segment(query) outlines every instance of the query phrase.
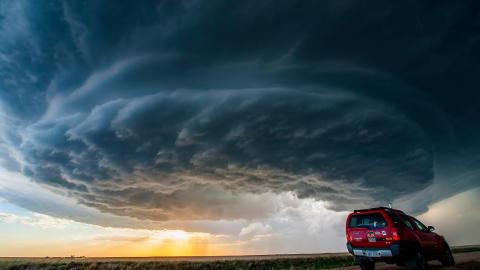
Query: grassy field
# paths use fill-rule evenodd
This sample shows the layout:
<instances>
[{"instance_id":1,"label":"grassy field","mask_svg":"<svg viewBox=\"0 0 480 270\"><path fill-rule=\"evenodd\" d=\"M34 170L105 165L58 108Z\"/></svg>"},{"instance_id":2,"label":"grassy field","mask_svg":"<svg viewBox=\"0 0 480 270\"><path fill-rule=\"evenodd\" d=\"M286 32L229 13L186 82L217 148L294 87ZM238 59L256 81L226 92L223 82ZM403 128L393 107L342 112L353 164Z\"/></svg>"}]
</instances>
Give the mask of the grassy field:
<instances>
[{"instance_id":1,"label":"grassy field","mask_svg":"<svg viewBox=\"0 0 480 270\"><path fill-rule=\"evenodd\" d=\"M195 270L226 270L233 269L237 270L244 269L277 270L312 269L326 269L344 266L349 266L355 264L352 256L346 255L334 256L312 255L299 257L289 256L287 258L277 257L272 257L249 259L241 258L237 259L227 258L226 259L218 258L214 260L203 260L195 259L191 260L150 258L140 258L122 259L108 258L104 259L98 258L51 258L47 259L25 258L16 258L0 259L0 269L7 269L11 270L22 269L50 269L54 270L69 269L111 270L115 269L124 270L144 269Z\"/></svg>"},{"instance_id":2,"label":"grassy field","mask_svg":"<svg viewBox=\"0 0 480 270\"><path fill-rule=\"evenodd\" d=\"M480 246L476 246L478 245L474 246L466 246L452 247L451 249L453 254L454 253L458 253L475 252L480 251Z\"/></svg>"},{"instance_id":3,"label":"grassy field","mask_svg":"<svg viewBox=\"0 0 480 270\"><path fill-rule=\"evenodd\" d=\"M338 267L355 265L353 257L344 253L336 254L321 254L287 255L247 256L203 257L166 257L126 258L0 258L0 270L6 269L11 270L38 270L42 269L60 270L67 269L71 270L76 269L103 270L141 270L145 269L176 270L245 270L249 269L270 270L289 270L300 269L304 270L323 269L329 269ZM480 246L464 246L460 247L452 247L453 253L462 253L480 251Z\"/></svg>"}]
</instances>

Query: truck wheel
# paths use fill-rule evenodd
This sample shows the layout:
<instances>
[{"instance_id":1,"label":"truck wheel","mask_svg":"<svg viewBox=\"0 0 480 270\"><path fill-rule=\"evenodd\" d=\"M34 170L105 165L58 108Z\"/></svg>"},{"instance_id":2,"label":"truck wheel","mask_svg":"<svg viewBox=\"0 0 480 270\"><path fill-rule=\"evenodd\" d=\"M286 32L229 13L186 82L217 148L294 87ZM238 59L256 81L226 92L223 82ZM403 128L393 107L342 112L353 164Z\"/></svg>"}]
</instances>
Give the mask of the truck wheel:
<instances>
[{"instance_id":1,"label":"truck wheel","mask_svg":"<svg viewBox=\"0 0 480 270\"><path fill-rule=\"evenodd\" d=\"M452 253L448 245L445 245L443 252L442 257L440 261L444 266L453 266L455 263Z\"/></svg>"},{"instance_id":2,"label":"truck wheel","mask_svg":"<svg viewBox=\"0 0 480 270\"><path fill-rule=\"evenodd\" d=\"M429 266L427 261L423 255L421 251L416 251L408 260L406 263L406 264L410 269L415 270L425 270L429 269Z\"/></svg>"},{"instance_id":3,"label":"truck wheel","mask_svg":"<svg viewBox=\"0 0 480 270\"><path fill-rule=\"evenodd\" d=\"M374 270L375 266L375 262L371 261L367 259L356 258L359 265L362 270Z\"/></svg>"}]
</instances>

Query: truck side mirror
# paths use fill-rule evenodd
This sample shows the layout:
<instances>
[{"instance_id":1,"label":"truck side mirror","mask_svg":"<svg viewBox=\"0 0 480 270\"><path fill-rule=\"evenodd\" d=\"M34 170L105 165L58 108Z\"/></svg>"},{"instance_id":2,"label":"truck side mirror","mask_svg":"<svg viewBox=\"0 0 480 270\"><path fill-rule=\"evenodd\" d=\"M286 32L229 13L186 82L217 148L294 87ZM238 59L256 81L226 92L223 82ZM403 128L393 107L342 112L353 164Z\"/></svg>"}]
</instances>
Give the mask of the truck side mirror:
<instances>
[{"instance_id":1,"label":"truck side mirror","mask_svg":"<svg viewBox=\"0 0 480 270\"><path fill-rule=\"evenodd\" d=\"M428 231L433 232L435 229L433 226L428 226Z\"/></svg>"}]
</instances>

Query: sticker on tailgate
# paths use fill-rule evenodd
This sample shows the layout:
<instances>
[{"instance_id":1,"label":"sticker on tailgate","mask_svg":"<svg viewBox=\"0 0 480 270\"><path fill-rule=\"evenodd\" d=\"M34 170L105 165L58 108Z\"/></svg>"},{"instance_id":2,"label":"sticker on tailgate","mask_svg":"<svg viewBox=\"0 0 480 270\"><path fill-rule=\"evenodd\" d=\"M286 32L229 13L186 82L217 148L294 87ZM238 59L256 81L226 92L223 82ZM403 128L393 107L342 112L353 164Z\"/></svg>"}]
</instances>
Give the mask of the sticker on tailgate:
<instances>
[{"instance_id":1,"label":"sticker on tailgate","mask_svg":"<svg viewBox=\"0 0 480 270\"><path fill-rule=\"evenodd\" d=\"M376 242L376 238L374 234L374 232L368 232L367 235L368 241L371 242Z\"/></svg>"}]
</instances>

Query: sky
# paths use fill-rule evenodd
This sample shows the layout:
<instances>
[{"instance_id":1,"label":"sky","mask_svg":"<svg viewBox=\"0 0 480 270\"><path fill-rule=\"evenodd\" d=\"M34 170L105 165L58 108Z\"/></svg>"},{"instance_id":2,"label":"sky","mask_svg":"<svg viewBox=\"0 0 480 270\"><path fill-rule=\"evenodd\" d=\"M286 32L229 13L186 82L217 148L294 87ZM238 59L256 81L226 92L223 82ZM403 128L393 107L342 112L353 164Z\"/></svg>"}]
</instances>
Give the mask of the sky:
<instances>
[{"instance_id":1,"label":"sky","mask_svg":"<svg viewBox=\"0 0 480 270\"><path fill-rule=\"evenodd\" d=\"M345 251L344 223L349 210L390 204L434 226L452 245L480 244L480 236L473 231L480 226L480 92L480 33L479 4L475 1L416 2L364 1L136 1L0 1L0 238L0 256L149 256L302 253Z\"/></svg>"}]
</instances>

